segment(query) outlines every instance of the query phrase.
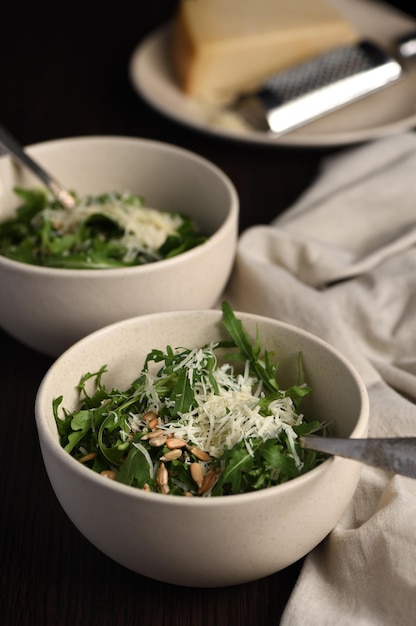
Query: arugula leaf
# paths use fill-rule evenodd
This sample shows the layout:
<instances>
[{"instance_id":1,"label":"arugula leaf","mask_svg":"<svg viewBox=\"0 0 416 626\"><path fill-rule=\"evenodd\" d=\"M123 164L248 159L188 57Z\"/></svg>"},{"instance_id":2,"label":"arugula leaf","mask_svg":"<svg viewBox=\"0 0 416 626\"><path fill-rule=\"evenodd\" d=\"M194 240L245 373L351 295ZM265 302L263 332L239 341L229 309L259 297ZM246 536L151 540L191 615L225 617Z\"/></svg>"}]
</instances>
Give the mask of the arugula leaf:
<instances>
[{"instance_id":1,"label":"arugula leaf","mask_svg":"<svg viewBox=\"0 0 416 626\"><path fill-rule=\"evenodd\" d=\"M263 363L260 359L260 342L258 332L256 335L256 341L253 347L247 334L244 330L241 320L236 318L232 308L226 301L222 302L223 322L225 327L233 339L241 354L242 359L249 361L251 370L255 376L262 380L269 391L279 391L279 386L275 377L277 366L272 364L270 358L270 354L265 350Z\"/></svg>"},{"instance_id":2,"label":"arugula leaf","mask_svg":"<svg viewBox=\"0 0 416 626\"><path fill-rule=\"evenodd\" d=\"M80 443L91 428L91 415L89 410L81 410L74 415L71 421L71 428L73 432L68 435L68 442L64 449L68 452L71 452L74 448L76 446Z\"/></svg>"},{"instance_id":3,"label":"arugula leaf","mask_svg":"<svg viewBox=\"0 0 416 626\"><path fill-rule=\"evenodd\" d=\"M149 465L142 452L135 447L132 447L128 453L127 457L121 465L120 470L117 476L117 481L129 485L141 488L146 484L152 483Z\"/></svg>"},{"instance_id":4,"label":"arugula leaf","mask_svg":"<svg viewBox=\"0 0 416 626\"><path fill-rule=\"evenodd\" d=\"M195 395L190 383L187 370L183 369L178 372L176 383L171 394L171 399L175 402L172 411L172 418L176 417L180 412L184 413L188 411L194 403Z\"/></svg>"},{"instance_id":5,"label":"arugula leaf","mask_svg":"<svg viewBox=\"0 0 416 626\"><path fill-rule=\"evenodd\" d=\"M15 187L13 192L17 195L25 202L17 208L17 216L24 222L29 223L37 213L45 208L47 204L47 197L45 192L40 189L29 190L19 187Z\"/></svg>"},{"instance_id":6,"label":"arugula leaf","mask_svg":"<svg viewBox=\"0 0 416 626\"><path fill-rule=\"evenodd\" d=\"M263 458L267 462L268 466L273 467L279 467L281 464L281 458L284 448L280 441L274 439L266 441L260 445L257 450L257 454Z\"/></svg>"},{"instance_id":7,"label":"arugula leaf","mask_svg":"<svg viewBox=\"0 0 416 626\"><path fill-rule=\"evenodd\" d=\"M121 466L123 457L130 446L130 442L124 442L117 436L120 431L118 424L118 419L117 414L111 412L101 424L98 433L98 447L103 456L111 465ZM116 436L113 435L116 430Z\"/></svg>"},{"instance_id":8,"label":"arugula leaf","mask_svg":"<svg viewBox=\"0 0 416 626\"><path fill-rule=\"evenodd\" d=\"M61 405L63 400L63 395L53 399L52 405L53 413L57 427L58 433L62 440L66 437L71 430L72 415L64 409L64 417L62 418L58 415L58 410Z\"/></svg>"},{"instance_id":9,"label":"arugula leaf","mask_svg":"<svg viewBox=\"0 0 416 626\"><path fill-rule=\"evenodd\" d=\"M222 495L226 492L233 493L239 493L240 489L242 474L243 470L253 469L253 458L242 443L232 449L226 449L222 457L224 467L217 482L212 491L212 495Z\"/></svg>"}]
</instances>

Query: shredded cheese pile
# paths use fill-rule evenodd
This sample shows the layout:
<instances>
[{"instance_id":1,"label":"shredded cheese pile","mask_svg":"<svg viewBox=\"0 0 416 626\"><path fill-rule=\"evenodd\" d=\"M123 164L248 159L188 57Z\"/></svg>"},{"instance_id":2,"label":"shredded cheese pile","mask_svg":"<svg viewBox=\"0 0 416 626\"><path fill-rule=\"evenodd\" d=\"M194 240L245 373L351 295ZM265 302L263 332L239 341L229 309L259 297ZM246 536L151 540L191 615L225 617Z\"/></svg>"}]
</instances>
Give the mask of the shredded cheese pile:
<instances>
[{"instance_id":1,"label":"shredded cheese pile","mask_svg":"<svg viewBox=\"0 0 416 626\"><path fill-rule=\"evenodd\" d=\"M266 417L259 414L258 398L247 389L231 390L221 388L218 396L211 392L203 398L198 397L199 406L191 412L183 414L178 422L171 422L165 425L166 430L175 431L175 436L194 442L200 448L215 457L221 456L225 446L230 449L243 440L254 438L260 438L264 441L276 437L284 430L292 437L296 437L291 427L299 422L299 416L294 412L291 399L286 397L275 401L269 407L270 413Z\"/></svg>"},{"instance_id":2,"label":"shredded cheese pile","mask_svg":"<svg viewBox=\"0 0 416 626\"><path fill-rule=\"evenodd\" d=\"M187 373L192 382L197 405L189 412L180 414L179 419L166 422L161 428L187 441L191 442L214 457L221 457L225 446L231 448L244 439L247 448L250 453L250 438L260 438L264 441L278 437L284 430L292 444L297 435L293 430L293 426L300 424L304 416L297 413L291 398L283 395L270 403L267 415L260 415L259 398L264 396L261 383L249 375L247 362L244 374L234 374L232 365L225 364L213 370L212 374L218 389L214 389L207 375L196 377L196 369L200 373L203 369L204 360L208 355L211 359L213 355L202 348L191 351L181 366L189 368ZM153 385L154 378L149 373L147 391L153 410L159 411L162 405L169 408L168 402L159 399ZM133 431L138 430L142 416L132 415L130 421L130 427ZM291 444L292 453L297 461L297 454Z\"/></svg>"},{"instance_id":3,"label":"shredded cheese pile","mask_svg":"<svg viewBox=\"0 0 416 626\"><path fill-rule=\"evenodd\" d=\"M115 222L124 233L119 241L127 250L124 260L128 261L135 258L136 253L144 250L148 253L157 251L165 241L168 236L175 234L183 222L181 216L176 214L128 203L123 200L130 196L124 193L121 197L109 194L109 202L102 203L93 203L87 198L81 199L72 210L46 208L37 216L51 222L56 230L63 235L75 232L84 221L93 215L98 214L103 215Z\"/></svg>"}]
</instances>

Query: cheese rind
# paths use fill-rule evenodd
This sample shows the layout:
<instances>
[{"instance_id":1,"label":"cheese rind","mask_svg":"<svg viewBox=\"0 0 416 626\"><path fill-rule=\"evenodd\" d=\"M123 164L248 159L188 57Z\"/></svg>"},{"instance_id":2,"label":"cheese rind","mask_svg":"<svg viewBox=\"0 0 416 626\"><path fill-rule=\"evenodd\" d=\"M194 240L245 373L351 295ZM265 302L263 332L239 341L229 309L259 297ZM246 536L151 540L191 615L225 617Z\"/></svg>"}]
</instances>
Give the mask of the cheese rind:
<instances>
[{"instance_id":1,"label":"cheese rind","mask_svg":"<svg viewBox=\"0 0 416 626\"><path fill-rule=\"evenodd\" d=\"M182 0L173 23L172 58L174 72L181 88L190 96L209 101L228 101L238 93L255 88L270 75L324 52L338 45L355 42L358 38L355 29L325 0L228 0Z\"/></svg>"}]
</instances>

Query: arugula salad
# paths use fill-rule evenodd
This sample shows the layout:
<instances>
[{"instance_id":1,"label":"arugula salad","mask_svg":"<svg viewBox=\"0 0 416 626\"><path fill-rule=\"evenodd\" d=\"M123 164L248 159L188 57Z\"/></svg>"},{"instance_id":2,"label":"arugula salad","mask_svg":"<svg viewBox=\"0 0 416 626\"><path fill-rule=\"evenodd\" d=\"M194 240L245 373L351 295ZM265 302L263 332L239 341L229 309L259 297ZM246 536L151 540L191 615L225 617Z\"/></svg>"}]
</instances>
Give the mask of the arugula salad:
<instances>
[{"instance_id":1,"label":"arugula salad","mask_svg":"<svg viewBox=\"0 0 416 626\"><path fill-rule=\"evenodd\" d=\"M14 192L21 198L22 202L16 211L16 215L0 223L0 255L25 263L49 267L79 269L105 269L146 264L175 256L204 242L207 238L200 235L189 217L177 212L168 212L146 207L143 197L126 193L111 193L77 198L74 209L65 209L55 200L51 200L44 190L15 188Z\"/></svg>"},{"instance_id":2,"label":"arugula salad","mask_svg":"<svg viewBox=\"0 0 416 626\"><path fill-rule=\"evenodd\" d=\"M227 302L222 302L222 322L229 336L228 341L215 341L199 348L178 348L154 349L148 354L141 372L127 389L106 388L102 381L107 366L94 373L86 373L78 383L79 407L71 412L64 408L62 395L53 401L53 409L62 447L79 461L104 476L140 489L167 494L208 497L243 493L266 488L289 480L310 470L325 459L325 455L301 448L298 441L300 435L324 431L324 425L317 421L307 422L300 411L301 399L312 390L302 381L301 355L299 355L299 379L289 388L281 390L276 378L277 365L272 362L272 353L262 350L258 333L253 343ZM216 357L220 347L225 354L221 361Z\"/></svg>"}]
</instances>

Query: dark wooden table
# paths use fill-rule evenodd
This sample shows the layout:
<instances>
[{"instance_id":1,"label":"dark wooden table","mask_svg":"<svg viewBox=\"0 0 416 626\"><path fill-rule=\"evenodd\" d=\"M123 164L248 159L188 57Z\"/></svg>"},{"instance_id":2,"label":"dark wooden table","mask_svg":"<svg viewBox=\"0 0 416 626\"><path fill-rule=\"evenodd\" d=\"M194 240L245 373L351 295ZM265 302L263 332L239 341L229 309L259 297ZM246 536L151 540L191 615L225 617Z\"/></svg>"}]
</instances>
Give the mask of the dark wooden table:
<instances>
[{"instance_id":1,"label":"dark wooden table","mask_svg":"<svg viewBox=\"0 0 416 626\"><path fill-rule=\"evenodd\" d=\"M40 454L34 420L34 402L37 389L53 359L28 349L0 330L0 438L2 467L0 485L0 623L4 626L94 626L129 626L135 624L150 626L277 626L301 567L301 562L268 578L236 587L217 589L180 588L153 581L125 569L102 554L84 539L64 514L50 487ZM127 71L129 57L141 38L169 18L177 0L155 0L145 3L120 1L113 3L70 5L58 10L56 4L16 5L7 23L3 20L0 42L0 122L16 135L24 145L61 137L103 134L147 137L173 143L195 151L212 160L230 176L239 192L241 204L240 230L256 223L265 223L288 207L315 178L321 160L330 150L268 148L245 145L212 137L182 126L164 118L141 101L130 84Z\"/></svg>"}]
</instances>

